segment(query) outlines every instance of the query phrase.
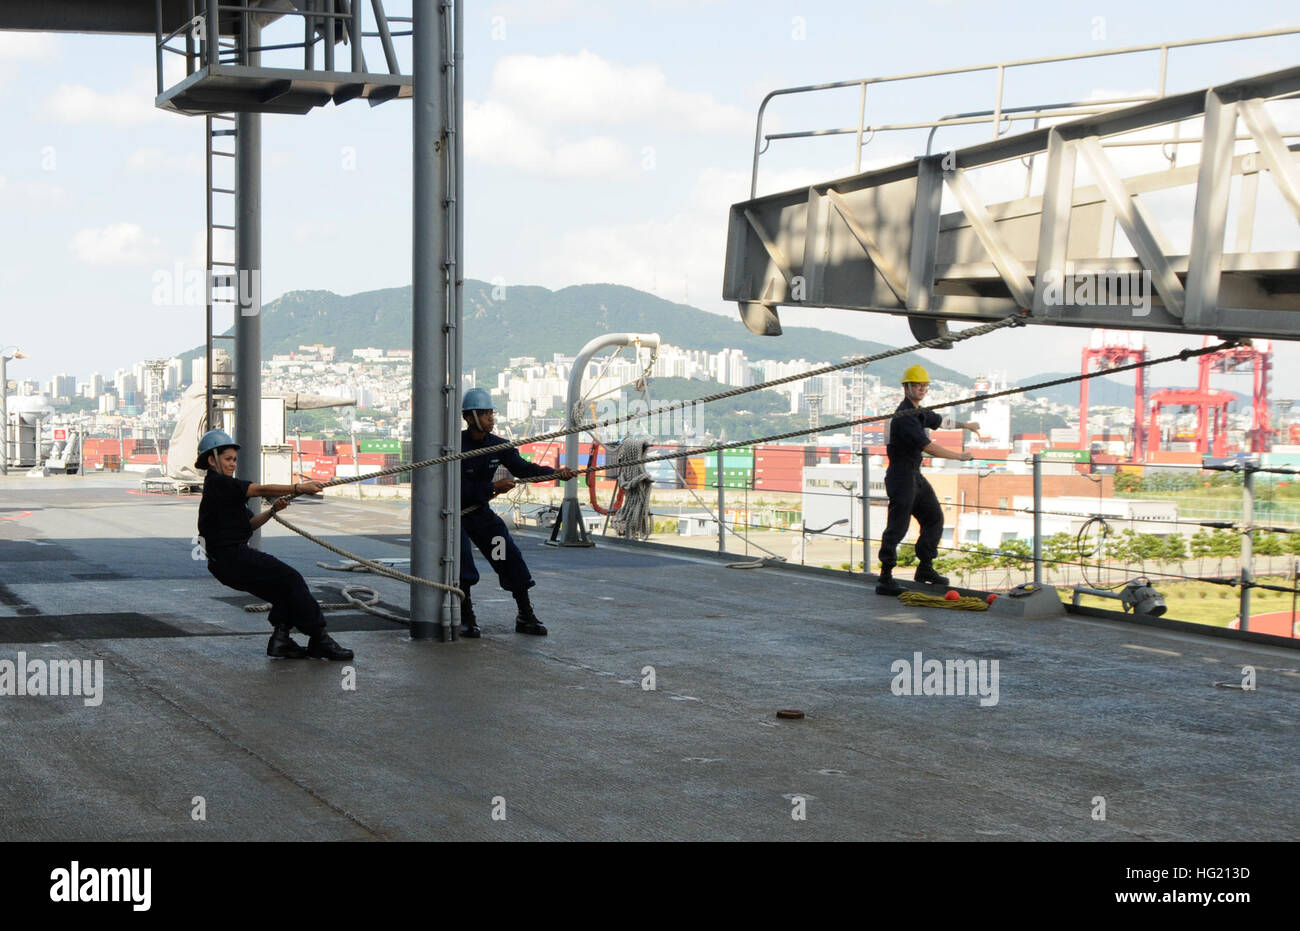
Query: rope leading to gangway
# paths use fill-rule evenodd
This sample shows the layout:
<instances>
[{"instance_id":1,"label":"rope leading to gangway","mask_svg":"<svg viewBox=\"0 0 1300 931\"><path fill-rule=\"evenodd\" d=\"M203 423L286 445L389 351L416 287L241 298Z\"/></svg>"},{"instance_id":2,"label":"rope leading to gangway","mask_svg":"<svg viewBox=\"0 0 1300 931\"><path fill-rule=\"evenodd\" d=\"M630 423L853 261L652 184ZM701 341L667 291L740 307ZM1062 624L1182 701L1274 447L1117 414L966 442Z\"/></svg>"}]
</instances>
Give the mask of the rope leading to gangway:
<instances>
[{"instance_id":1,"label":"rope leading to gangway","mask_svg":"<svg viewBox=\"0 0 1300 931\"><path fill-rule=\"evenodd\" d=\"M594 421L488 447L430 458L361 475L335 479L323 484L330 487L417 470L423 468L503 451L521 446L599 429L651 416L659 416L688 406L708 403L894 357L929 348L949 348L951 344L987 334L1005 328L1026 325L1021 317L1008 317L1001 320L968 329L946 337L929 340L867 356L858 357L812 370L748 386L735 388L698 398L673 402L652 410L639 411L601 421ZM825 428L781 434L778 438L792 437L844 425L838 424ZM705 449L720 449L762 441L749 440ZM1210 351L1232 346L1236 342L1226 342ZM608 466L577 471L600 471ZM872 419L888 419L879 417L849 423L864 423ZM642 461L657 461L653 458Z\"/></svg>"},{"instance_id":2,"label":"rope leading to gangway","mask_svg":"<svg viewBox=\"0 0 1300 931\"><path fill-rule=\"evenodd\" d=\"M905 416L918 416L923 412L958 406L979 401L1029 392L1174 361L1181 361L1231 348L1238 344L1238 340L1226 340L1216 345L1187 350L1154 359L1129 364L1109 369L1069 376L1038 383L911 409L823 425L813 428L783 432L762 437L687 449L641 459L640 463L664 461L695 456L737 447L764 444L814 433L822 433ZM516 484L551 481L555 475L515 479ZM573 470L578 474L607 471L610 465L585 467ZM506 446L473 451L470 455L477 455ZM523 445L531 440L523 440L509 445ZM645 414L639 413L622 419L632 419ZM357 479L348 478L341 481L349 482Z\"/></svg>"},{"instance_id":3,"label":"rope leading to gangway","mask_svg":"<svg viewBox=\"0 0 1300 931\"><path fill-rule=\"evenodd\" d=\"M751 386L735 388L696 399L675 402L653 411L641 411L484 448L456 453L392 467L364 475L337 479L323 484L328 487L413 471L435 465L449 463L630 421L681 408L688 404L702 404L889 358L927 348L948 348L953 343L1025 323L1021 317L1008 317L995 322L971 328L949 336L854 359ZM744 446L760 444L906 416L1000 397L1009 396L1175 361L1184 361L1237 346L1241 340L1229 339L1216 345L1184 350L1162 357L1130 363L1102 371L1084 373L909 410L877 415L810 428L637 459L620 464L627 466L682 458ZM447 591L463 599L466 594L457 587L407 574L340 549L273 514L273 518L282 525L329 550L386 576ZM515 480L516 485L555 480L555 474ZM590 466L573 470L577 475L606 471L610 466Z\"/></svg>"}]
</instances>

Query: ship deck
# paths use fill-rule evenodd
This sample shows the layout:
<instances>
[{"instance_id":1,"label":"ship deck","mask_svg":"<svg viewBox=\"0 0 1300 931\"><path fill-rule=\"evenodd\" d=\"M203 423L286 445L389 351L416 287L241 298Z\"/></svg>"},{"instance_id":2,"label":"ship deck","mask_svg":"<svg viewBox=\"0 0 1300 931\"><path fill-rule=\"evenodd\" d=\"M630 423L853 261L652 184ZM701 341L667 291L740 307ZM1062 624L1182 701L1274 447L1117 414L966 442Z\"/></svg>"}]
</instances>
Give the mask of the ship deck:
<instances>
[{"instance_id":1,"label":"ship deck","mask_svg":"<svg viewBox=\"0 0 1300 931\"><path fill-rule=\"evenodd\" d=\"M0 838L34 840L1268 840L1300 836L1300 755L1296 751L1300 666L1295 651L1072 615L1053 621L1010 619L986 613L916 609L874 595L860 580L778 568L734 569L712 555L603 542L593 549L554 549L530 532L517 536L536 579L533 601L551 636L515 635L513 602L489 577L475 592L484 637L450 643L412 642L398 624L354 610L329 612L329 630L357 653L352 664L266 659L267 617L240 610L257 599L220 586L192 556L197 497L140 496L136 476L24 478L0 479L0 660L102 660L102 701L94 706L75 696L0 695L6 777L0 781ZM285 515L344 547L372 557L406 555L407 513L399 504L297 502ZM998 661L997 704L970 695L894 695L895 663L922 659ZM262 545L303 572L326 601L341 582L371 586L397 612L409 606L409 589L398 581L320 569L334 556L272 524ZM1255 667L1257 689L1241 690L1243 666ZM802 721L776 718L785 707L804 711Z\"/></svg>"}]
</instances>

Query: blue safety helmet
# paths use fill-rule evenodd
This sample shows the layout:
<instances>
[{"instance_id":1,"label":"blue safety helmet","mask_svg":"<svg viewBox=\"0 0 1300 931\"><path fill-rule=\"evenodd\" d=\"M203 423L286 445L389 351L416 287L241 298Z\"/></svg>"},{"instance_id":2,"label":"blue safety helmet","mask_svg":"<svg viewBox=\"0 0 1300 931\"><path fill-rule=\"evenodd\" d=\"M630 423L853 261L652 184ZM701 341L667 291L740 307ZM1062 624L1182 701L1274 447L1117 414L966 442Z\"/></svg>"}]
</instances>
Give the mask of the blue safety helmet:
<instances>
[{"instance_id":1,"label":"blue safety helmet","mask_svg":"<svg viewBox=\"0 0 1300 931\"><path fill-rule=\"evenodd\" d=\"M462 412L482 410L494 410L494 405L488 391L484 389L475 387L465 392L462 403Z\"/></svg>"},{"instance_id":2,"label":"blue safety helmet","mask_svg":"<svg viewBox=\"0 0 1300 931\"><path fill-rule=\"evenodd\" d=\"M207 469L206 461L208 453L228 447L232 447L237 450L241 448L226 431L215 429L205 433L200 440L198 448L198 456L194 467L200 469Z\"/></svg>"}]
</instances>

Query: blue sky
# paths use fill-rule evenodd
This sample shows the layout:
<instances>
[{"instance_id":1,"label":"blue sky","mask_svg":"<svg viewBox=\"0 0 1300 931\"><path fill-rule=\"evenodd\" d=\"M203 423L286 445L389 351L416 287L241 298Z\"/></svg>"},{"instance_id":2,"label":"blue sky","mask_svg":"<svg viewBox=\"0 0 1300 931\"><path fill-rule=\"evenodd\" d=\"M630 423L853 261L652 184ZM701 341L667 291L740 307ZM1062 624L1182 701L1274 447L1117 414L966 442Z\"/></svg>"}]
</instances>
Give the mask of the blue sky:
<instances>
[{"instance_id":1,"label":"blue sky","mask_svg":"<svg viewBox=\"0 0 1300 931\"><path fill-rule=\"evenodd\" d=\"M918 0L909 4L716 0L645 0L638 2L470 2L466 39L467 154L466 271L470 277L553 287L610 280L720 313L719 328L740 327L734 309L719 298L727 205L747 196L756 107L774 88L1291 26L1298 22L1291 2L1184 3L1173 13L1162 3L971 3ZM152 38L2 34L0 42L0 345L18 344L32 357L10 367L12 378L111 371L145 357L175 353L202 341L202 309L153 305L156 273L201 266L203 121L154 110ZM317 287L345 294L410 283L410 104L398 101L374 108L355 102L302 117L264 117L264 297ZM1150 53L1008 79L1007 106L1080 95L1153 91L1159 57ZM1296 63L1300 37L1172 53L1169 87L1183 90ZM992 105L992 78L978 76L919 84L905 92L873 92L868 120L920 119ZM997 335L993 355L1013 380L1044 370L1075 370L1088 331L1042 328ZM841 137L775 146L764 161L760 191L781 190L852 169L852 143ZM770 109L769 130L847 125L857 120L855 90ZM912 341L904 323L884 315L782 310L787 325L812 324L894 344ZM904 160L925 146L922 136L877 140L863 152L868 165ZM1277 345L1276 394L1300 397L1300 352ZM989 365L989 345L935 355L945 364L976 374ZM1150 342L1161 353L1201 341L1159 336ZM1278 236L1297 242L1294 218L1279 214ZM971 141L954 133L947 147Z\"/></svg>"}]
</instances>

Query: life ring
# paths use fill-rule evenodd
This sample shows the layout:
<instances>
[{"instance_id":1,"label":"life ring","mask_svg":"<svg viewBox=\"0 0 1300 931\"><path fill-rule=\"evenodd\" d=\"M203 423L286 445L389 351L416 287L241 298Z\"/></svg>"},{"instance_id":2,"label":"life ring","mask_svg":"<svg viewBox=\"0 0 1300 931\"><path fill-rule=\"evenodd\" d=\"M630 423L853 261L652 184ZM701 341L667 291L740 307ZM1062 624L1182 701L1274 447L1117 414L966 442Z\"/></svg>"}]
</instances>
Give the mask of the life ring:
<instances>
[{"instance_id":1,"label":"life ring","mask_svg":"<svg viewBox=\"0 0 1300 931\"><path fill-rule=\"evenodd\" d=\"M596 483L594 474L591 470L596 467L597 449L603 445L598 441L593 441L590 448L587 466L589 499L592 507L597 513L607 516L612 515L620 509L624 502L624 490L621 485L617 487L616 495L609 509L604 508L597 502L596 491Z\"/></svg>"}]
</instances>

